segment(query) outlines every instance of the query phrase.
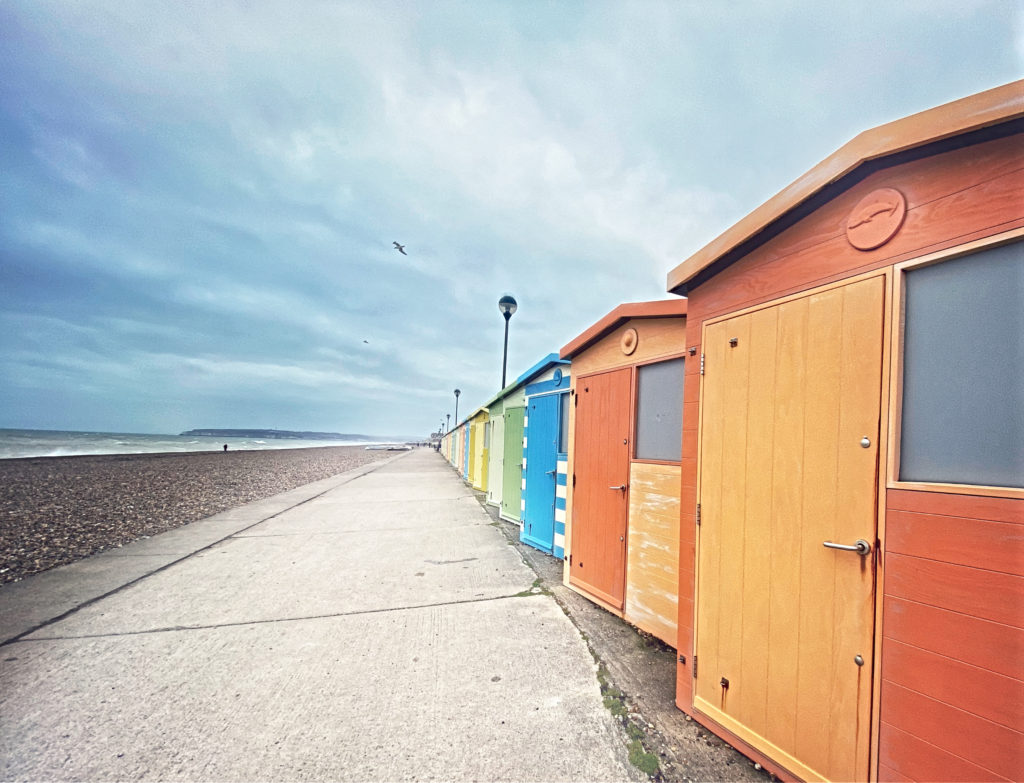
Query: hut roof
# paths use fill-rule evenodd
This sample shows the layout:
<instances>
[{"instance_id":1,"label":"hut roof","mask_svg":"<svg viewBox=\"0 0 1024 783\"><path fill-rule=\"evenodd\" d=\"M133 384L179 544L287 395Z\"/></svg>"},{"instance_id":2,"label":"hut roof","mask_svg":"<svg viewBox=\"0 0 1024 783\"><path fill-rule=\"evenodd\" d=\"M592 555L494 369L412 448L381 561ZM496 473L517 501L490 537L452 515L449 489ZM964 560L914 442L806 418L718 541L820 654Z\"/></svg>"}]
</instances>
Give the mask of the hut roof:
<instances>
[{"instance_id":1,"label":"hut roof","mask_svg":"<svg viewBox=\"0 0 1024 783\"><path fill-rule=\"evenodd\" d=\"M653 301L621 304L563 347L560 352L561 359L570 359L578 354L628 320L646 318L681 317L687 314L687 300L679 298Z\"/></svg>"},{"instance_id":2,"label":"hut roof","mask_svg":"<svg viewBox=\"0 0 1024 783\"><path fill-rule=\"evenodd\" d=\"M1024 130L1024 80L1019 80L891 122L861 133L668 273L666 290L682 295L775 236L831 198L881 168Z\"/></svg>"}]
</instances>

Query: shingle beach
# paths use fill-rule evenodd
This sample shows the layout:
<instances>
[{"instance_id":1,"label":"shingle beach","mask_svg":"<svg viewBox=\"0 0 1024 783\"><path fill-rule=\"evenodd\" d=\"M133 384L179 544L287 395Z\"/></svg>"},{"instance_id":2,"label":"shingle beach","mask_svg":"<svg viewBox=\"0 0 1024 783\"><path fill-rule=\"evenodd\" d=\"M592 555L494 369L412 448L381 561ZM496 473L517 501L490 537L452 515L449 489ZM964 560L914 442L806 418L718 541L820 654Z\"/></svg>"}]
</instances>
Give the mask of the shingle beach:
<instances>
[{"instance_id":1,"label":"shingle beach","mask_svg":"<svg viewBox=\"0 0 1024 783\"><path fill-rule=\"evenodd\" d=\"M317 448L250 451L53 457L0 460L0 585L145 537L154 535L252 501L261 499L392 456L386 451L366 450L362 447L327 447Z\"/></svg>"}]
</instances>

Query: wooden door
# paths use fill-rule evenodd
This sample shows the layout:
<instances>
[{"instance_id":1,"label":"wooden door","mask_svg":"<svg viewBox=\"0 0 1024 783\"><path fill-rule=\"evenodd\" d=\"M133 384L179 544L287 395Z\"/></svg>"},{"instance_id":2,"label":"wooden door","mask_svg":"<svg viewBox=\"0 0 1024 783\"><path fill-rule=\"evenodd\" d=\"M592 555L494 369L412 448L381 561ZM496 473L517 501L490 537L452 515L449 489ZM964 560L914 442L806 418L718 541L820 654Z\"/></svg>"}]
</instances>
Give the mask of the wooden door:
<instances>
[{"instance_id":1,"label":"wooden door","mask_svg":"<svg viewBox=\"0 0 1024 783\"><path fill-rule=\"evenodd\" d=\"M523 434L524 408L515 408L504 411L504 434L503 485L501 505L501 513L505 518L519 520L521 516L522 484Z\"/></svg>"},{"instance_id":2,"label":"wooden door","mask_svg":"<svg viewBox=\"0 0 1024 783\"><path fill-rule=\"evenodd\" d=\"M553 550L556 483L559 395L549 394L529 398L527 406L525 488L521 540L549 553Z\"/></svg>"},{"instance_id":3,"label":"wooden door","mask_svg":"<svg viewBox=\"0 0 1024 783\"><path fill-rule=\"evenodd\" d=\"M579 378L576 387L573 508L571 543L570 582L616 608L622 609L624 596L631 411L631 367Z\"/></svg>"},{"instance_id":4,"label":"wooden door","mask_svg":"<svg viewBox=\"0 0 1024 783\"><path fill-rule=\"evenodd\" d=\"M882 364L884 280L878 277L816 293L708 326L704 329L705 371L701 393L700 510L694 706L804 780L868 780L874 636L876 497ZM870 555L824 547L824 541L853 546L860 538L871 544Z\"/></svg>"}]
</instances>

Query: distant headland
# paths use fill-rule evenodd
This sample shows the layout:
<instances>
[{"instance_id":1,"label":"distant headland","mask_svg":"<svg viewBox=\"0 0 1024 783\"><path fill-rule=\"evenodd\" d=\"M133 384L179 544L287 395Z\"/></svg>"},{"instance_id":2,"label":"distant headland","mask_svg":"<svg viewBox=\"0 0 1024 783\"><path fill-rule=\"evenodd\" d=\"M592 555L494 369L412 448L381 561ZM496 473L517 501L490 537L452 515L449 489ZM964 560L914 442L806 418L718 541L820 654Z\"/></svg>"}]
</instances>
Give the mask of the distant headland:
<instances>
[{"instance_id":1,"label":"distant headland","mask_svg":"<svg viewBox=\"0 0 1024 783\"><path fill-rule=\"evenodd\" d=\"M350 434L304 431L293 431L269 429L193 429L180 433L180 436L278 439L322 440L372 442L389 441L394 439L358 434Z\"/></svg>"}]
</instances>

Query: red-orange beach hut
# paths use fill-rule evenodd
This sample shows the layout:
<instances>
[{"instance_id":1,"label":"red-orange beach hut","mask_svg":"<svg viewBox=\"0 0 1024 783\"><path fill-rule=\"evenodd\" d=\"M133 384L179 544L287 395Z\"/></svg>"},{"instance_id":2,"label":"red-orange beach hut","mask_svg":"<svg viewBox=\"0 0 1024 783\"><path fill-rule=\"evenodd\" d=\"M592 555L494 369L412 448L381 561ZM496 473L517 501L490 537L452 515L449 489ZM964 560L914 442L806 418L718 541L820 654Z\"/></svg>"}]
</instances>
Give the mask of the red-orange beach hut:
<instances>
[{"instance_id":1,"label":"red-orange beach hut","mask_svg":"<svg viewBox=\"0 0 1024 783\"><path fill-rule=\"evenodd\" d=\"M668 274L668 290L689 299L686 333L686 385L683 448L698 459L683 463L677 705L783 778L847 780L1022 780L1024 770L1024 82L1016 82L864 132Z\"/></svg>"},{"instance_id":2,"label":"red-orange beach hut","mask_svg":"<svg viewBox=\"0 0 1024 783\"><path fill-rule=\"evenodd\" d=\"M676 644L679 518L681 464L688 455L681 451L687 301L678 299L622 304L562 348L560 358L572 360L564 580L568 586L675 648Z\"/></svg>"}]
</instances>

